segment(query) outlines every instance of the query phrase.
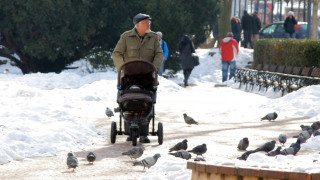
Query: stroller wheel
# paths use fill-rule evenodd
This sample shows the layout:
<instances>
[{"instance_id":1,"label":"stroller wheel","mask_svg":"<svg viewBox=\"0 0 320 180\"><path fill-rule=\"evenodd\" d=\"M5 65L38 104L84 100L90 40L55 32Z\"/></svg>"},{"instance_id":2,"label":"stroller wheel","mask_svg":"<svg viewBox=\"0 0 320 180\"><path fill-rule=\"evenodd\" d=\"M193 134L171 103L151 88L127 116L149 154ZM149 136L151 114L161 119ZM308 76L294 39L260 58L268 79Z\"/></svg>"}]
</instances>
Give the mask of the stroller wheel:
<instances>
[{"instance_id":1,"label":"stroller wheel","mask_svg":"<svg viewBox=\"0 0 320 180\"><path fill-rule=\"evenodd\" d=\"M163 142L163 125L160 121L158 124L158 129L157 133L158 137L158 142L160 146Z\"/></svg>"},{"instance_id":2,"label":"stroller wheel","mask_svg":"<svg viewBox=\"0 0 320 180\"><path fill-rule=\"evenodd\" d=\"M114 144L116 141L117 129L116 122L112 121L111 126L111 133L110 134L111 138L109 139L111 139L111 143Z\"/></svg>"},{"instance_id":3,"label":"stroller wheel","mask_svg":"<svg viewBox=\"0 0 320 180\"><path fill-rule=\"evenodd\" d=\"M131 134L132 138L132 145L135 146L137 145L137 131L133 130Z\"/></svg>"}]
</instances>

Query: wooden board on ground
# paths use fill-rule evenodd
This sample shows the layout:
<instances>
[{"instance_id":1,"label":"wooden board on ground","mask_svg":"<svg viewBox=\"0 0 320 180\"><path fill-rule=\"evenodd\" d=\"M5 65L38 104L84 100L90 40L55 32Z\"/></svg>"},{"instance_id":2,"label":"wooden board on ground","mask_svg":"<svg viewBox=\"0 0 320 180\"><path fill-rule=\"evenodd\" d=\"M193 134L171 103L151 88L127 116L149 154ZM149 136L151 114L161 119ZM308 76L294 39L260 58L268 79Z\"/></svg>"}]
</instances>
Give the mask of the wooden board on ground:
<instances>
[{"instance_id":1,"label":"wooden board on ground","mask_svg":"<svg viewBox=\"0 0 320 180\"><path fill-rule=\"evenodd\" d=\"M225 84L215 84L214 87L227 87L227 85Z\"/></svg>"},{"instance_id":2,"label":"wooden board on ground","mask_svg":"<svg viewBox=\"0 0 320 180\"><path fill-rule=\"evenodd\" d=\"M184 84L177 84L182 87L187 87L191 86L192 87L197 85L195 84L189 84L188 86L184 86Z\"/></svg>"}]
</instances>

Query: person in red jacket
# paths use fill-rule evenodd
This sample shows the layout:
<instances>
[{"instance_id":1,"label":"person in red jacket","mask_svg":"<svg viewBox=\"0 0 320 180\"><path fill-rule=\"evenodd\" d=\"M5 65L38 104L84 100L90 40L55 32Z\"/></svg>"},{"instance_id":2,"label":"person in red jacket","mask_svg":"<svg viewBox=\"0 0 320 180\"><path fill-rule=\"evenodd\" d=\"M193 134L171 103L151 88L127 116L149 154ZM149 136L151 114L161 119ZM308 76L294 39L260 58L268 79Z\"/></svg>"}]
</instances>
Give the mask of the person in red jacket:
<instances>
[{"instance_id":1,"label":"person in red jacket","mask_svg":"<svg viewBox=\"0 0 320 180\"><path fill-rule=\"evenodd\" d=\"M230 70L229 79L230 79L235 75L236 67L236 63L235 58L236 56L239 52L238 42L234 39L233 38L233 34L232 32L228 32L226 37L221 41L220 46L220 51L222 62L222 82L227 81L228 75L228 71L230 66Z\"/></svg>"}]
</instances>

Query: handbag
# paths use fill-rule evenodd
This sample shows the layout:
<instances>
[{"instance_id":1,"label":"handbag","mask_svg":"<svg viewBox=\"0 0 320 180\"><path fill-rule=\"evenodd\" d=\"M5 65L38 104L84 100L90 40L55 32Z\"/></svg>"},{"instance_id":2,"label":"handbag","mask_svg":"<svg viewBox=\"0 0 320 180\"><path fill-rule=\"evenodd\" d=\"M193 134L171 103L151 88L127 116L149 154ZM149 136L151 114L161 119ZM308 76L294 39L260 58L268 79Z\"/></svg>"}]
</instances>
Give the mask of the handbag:
<instances>
[{"instance_id":1,"label":"handbag","mask_svg":"<svg viewBox=\"0 0 320 180\"><path fill-rule=\"evenodd\" d=\"M194 53L192 53L192 58L195 66L198 66L200 64L198 55Z\"/></svg>"}]
</instances>

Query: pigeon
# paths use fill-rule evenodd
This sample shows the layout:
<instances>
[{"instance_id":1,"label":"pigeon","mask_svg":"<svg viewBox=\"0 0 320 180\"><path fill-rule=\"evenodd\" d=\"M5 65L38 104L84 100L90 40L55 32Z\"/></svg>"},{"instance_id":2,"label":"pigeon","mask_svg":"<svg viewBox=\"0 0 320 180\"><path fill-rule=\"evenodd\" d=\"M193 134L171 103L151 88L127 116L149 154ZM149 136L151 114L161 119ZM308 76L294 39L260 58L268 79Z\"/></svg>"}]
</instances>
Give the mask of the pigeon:
<instances>
[{"instance_id":1,"label":"pigeon","mask_svg":"<svg viewBox=\"0 0 320 180\"><path fill-rule=\"evenodd\" d=\"M240 150L244 150L245 151L249 145L249 141L247 137L246 137L242 139L241 139L237 147L239 151Z\"/></svg>"},{"instance_id":2,"label":"pigeon","mask_svg":"<svg viewBox=\"0 0 320 180\"><path fill-rule=\"evenodd\" d=\"M107 107L105 111L105 114L109 117L110 117L114 116L113 111L109 108Z\"/></svg>"},{"instance_id":3,"label":"pigeon","mask_svg":"<svg viewBox=\"0 0 320 180\"><path fill-rule=\"evenodd\" d=\"M319 136L320 135L320 131L317 130L313 132L313 136Z\"/></svg>"},{"instance_id":4,"label":"pigeon","mask_svg":"<svg viewBox=\"0 0 320 180\"><path fill-rule=\"evenodd\" d=\"M301 141L306 141L302 138L304 137L300 138L298 138L296 142L297 143L293 143L288 147L293 147L299 150L300 150L301 146L301 143L304 143Z\"/></svg>"},{"instance_id":5,"label":"pigeon","mask_svg":"<svg viewBox=\"0 0 320 180\"><path fill-rule=\"evenodd\" d=\"M302 131L299 135L298 137L301 136L306 140L307 140L311 137L312 133L312 130L308 130L310 131Z\"/></svg>"},{"instance_id":6,"label":"pigeon","mask_svg":"<svg viewBox=\"0 0 320 180\"><path fill-rule=\"evenodd\" d=\"M275 146L276 141L274 140L271 141L266 143L255 150L256 152L261 151L269 152L273 150Z\"/></svg>"},{"instance_id":7,"label":"pigeon","mask_svg":"<svg viewBox=\"0 0 320 180\"><path fill-rule=\"evenodd\" d=\"M179 150L179 151L171 153L170 151L169 153L170 155L174 155L175 157L179 157L183 159L189 160L191 157L191 155L188 151L184 150Z\"/></svg>"},{"instance_id":8,"label":"pigeon","mask_svg":"<svg viewBox=\"0 0 320 180\"><path fill-rule=\"evenodd\" d=\"M248 158L250 154L257 152L255 151L249 150L251 151L248 151L244 153L239 157L236 159L243 160L247 160L247 158Z\"/></svg>"},{"instance_id":9,"label":"pigeon","mask_svg":"<svg viewBox=\"0 0 320 180\"><path fill-rule=\"evenodd\" d=\"M313 123L312 124L311 126L313 130L319 130L320 128L320 121L317 121Z\"/></svg>"},{"instance_id":10,"label":"pigeon","mask_svg":"<svg viewBox=\"0 0 320 180\"><path fill-rule=\"evenodd\" d=\"M312 131L312 127L310 126L300 125L302 131L307 131L311 129Z\"/></svg>"},{"instance_id":11,"label":"pigeon","mask_svg":"<svg viewBox=\"0 0 320 180\"><path fill-rule=\"evenodd\" d=\"M287 148L286 148L279 153L282 155L296 155L296 153L300 150L294 147L289 147Z\"/></svg>"},{"instance_id":12,"label":"pigeon","mask_svg":"<svg viewBox=\"0 0 320 180\"><path fill-rule=\"evenodd\" d=\"M156 154L152 157L147 157L143 159L140 161L135 162L134 161L133 166L141 165L139 166L144 166L144 170L146 166L148 168L149 168L154 165L157 161L159 157L161 157L159 153Z\"/></svg>"},{"instance_id":13,"label":"pigeon","mask_svg":"<svg viewBox=\"0 0 320 180\"><path fill-rule=\"evenodd\" d=\"M265 116L261 118L261 122L263 120L270 120L268 121L275 120L278 116L279 115L275 112L271 113L269 113Z\"/></svg>"},{"instance_id":14,"label":"pigeon","mask_svg":"<svg viewBox=\"0 0 320 180\"><path fill-rule=\"evenodd\" d=\"M280 151L282 147L280 146L279 145L276 149L276 150L270 152L265 155L270 156L274 156L279 155L281 151Z\"/></svg>"},{"instance_id":15,"label":"pigeon","mask_svg":"<svg viewBox=\"0 0 320 180\"><path fill-rule=\"evenodd\" d=\"M191 152L197 155L197 156L200 155L203 157L203 154L206 153L207 149L206 144L201 144L203 145L199 145L195 147L191 150L187 151L190 152Z\"/></svg>"},{"instance_id":16,"label":"pigeon","mask_svg":"<svg viewBox=\"0 0 320 180\"><path fill-rule=\"evenodd\" d=\"M184 139L183 141L176 144L176 145L169 149L169 152L182 150L186 150L188 146L187 143L188 142L187 139Z\"/></svg>"},{"instance_id":17,"label":"pigeon","mask_svg":"<svg viewBox=\"0 0 320 180\"><path fill-rule=\"evenodd\" d=\"M122 155L126 155L130 157L132 159L136 159L142 156L143 153L145 148L143 147L135 147L126 152L123 152Z\"/></svg>"},{"instance_id":18,"label":"pigeon","mask_svg":"<svg viewBox=\"0 0 320 180\"><path fill-rule=\"evenodd\" d=\"M186 115L188 114L185 113L183 114L185 122L190 125L193 124L194 124L198 125L198 121L197 123L192 117Z\"/></svg>"},{"instance_id":19,"label":"pigeon","mask_svg":"<svg viewBox=\"0 0 320 180\"><path fill-rule=\"evenodd\" d=\"M196 161L205 161L205 159L201 157L197 157L193 160Z\"/></svg>"},{"instance_id":20,"label":"pigeon","mask_svg":"<svg viewBox=\"0 0 320 180\"><path fill-rule=\"evenodd\" d=\"M87 162L88 160L89 164L93 164L93 163L96 159L96 154L93 152L89 152L87 155Z\"/></svg>"},{"instance_id":21,"label":"pigeon","mask_svg":"<svg viewBox=\"0 0 320 180\"><path fill-rule=\"evenodd\" d=\"M67 163L68 169L73 168L73 172L77 166L78 168L78 161L76 157L74 156L72 152L69 152L68 155L67 159Z\"/></svg>"},{"instance_id":22,"label":"pigeon","mask_svg":"<svg viewBox=\"0 0 320 180\"><path fill-rule=\"evenodd\" d=\"M285 144L287 140L287 136L284 134L280 134L278 138L280 143L280 144L284 145Z\"/></svg>"}]
</instances>

